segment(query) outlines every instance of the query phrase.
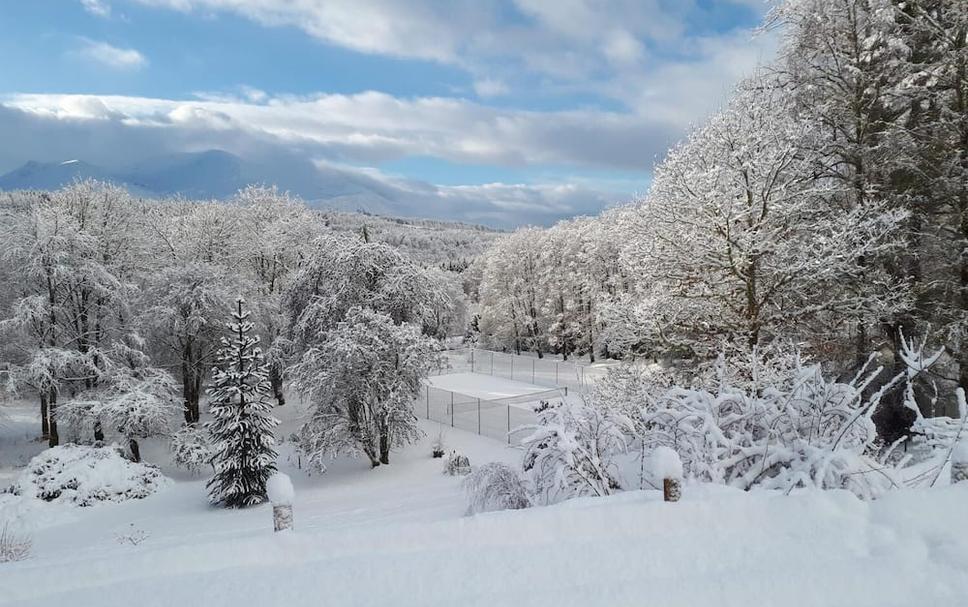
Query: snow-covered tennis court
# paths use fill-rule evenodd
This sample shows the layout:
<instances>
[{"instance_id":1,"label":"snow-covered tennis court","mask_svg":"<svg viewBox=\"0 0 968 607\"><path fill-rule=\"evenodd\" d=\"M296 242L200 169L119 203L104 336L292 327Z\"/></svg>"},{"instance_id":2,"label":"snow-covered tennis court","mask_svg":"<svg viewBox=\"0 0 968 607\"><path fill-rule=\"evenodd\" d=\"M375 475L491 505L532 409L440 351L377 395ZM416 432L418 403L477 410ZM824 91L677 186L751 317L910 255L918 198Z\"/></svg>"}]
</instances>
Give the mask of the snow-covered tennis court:
<instances>
[{"instance_id":1,"label":"snow-covered tennis court","mask_svg":"<svg viewBox=\"0 0 968 607\"><path fill-rule=\"evenodd\" d=\"M462 395L485 400L494 400L520 397L533 394L546 393L554 389L524 382L487 375L474 373L456 373L427 378L427 384L435 388L455 392Z\"/></svg>"}]
</instances>

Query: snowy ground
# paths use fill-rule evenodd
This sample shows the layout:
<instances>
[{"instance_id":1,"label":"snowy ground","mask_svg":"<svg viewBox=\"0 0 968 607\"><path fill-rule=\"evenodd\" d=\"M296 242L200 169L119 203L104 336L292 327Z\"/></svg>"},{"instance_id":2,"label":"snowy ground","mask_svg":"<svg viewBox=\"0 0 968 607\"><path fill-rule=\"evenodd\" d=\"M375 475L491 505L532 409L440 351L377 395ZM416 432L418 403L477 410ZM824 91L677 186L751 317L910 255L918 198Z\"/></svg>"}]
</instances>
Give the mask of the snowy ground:
<instances>
[{"instance_id":1,"label":"snowy ground","mask_svg":"<svg viewBox=\"0 0 968 607\"><path fill-rule=\"evenodd\" d=\"M269 505L242 511L216 510L205 502L204 481L162 466L178 482L146 500L81 509L22 502L10 495L0 496L0 517L32 530L34 549L30 560L0 565L0 604L94 606L203 605L207 606L430 605L612 605L953 606L968 605L968 484L897 494L866 504L843 492L779 495L763 492L747 494L711 486L687 486L683 503L665 505L657 491L634 491L610 498L578 500L556 506L467 517L458 479L441 475L441 462L428 456L437 425L424 425L428 438L395 455L392 465L371 470L363 461L339 460L323 475L307 475L284 444L281 464L296 485L295 534L272 534ZM493 440L447 428L447 447L461 449L476 464L491 460L517 461L519 452ZM18 432L4 434L0 458L38 448L36 443L17 440ZM287 432L297 424L299 406L296 398L283 409ZM165 450L158 444L146 446L146 459L164 462ZM6 407L29 430L31 409Z\"/></svg>"}]
</instances>

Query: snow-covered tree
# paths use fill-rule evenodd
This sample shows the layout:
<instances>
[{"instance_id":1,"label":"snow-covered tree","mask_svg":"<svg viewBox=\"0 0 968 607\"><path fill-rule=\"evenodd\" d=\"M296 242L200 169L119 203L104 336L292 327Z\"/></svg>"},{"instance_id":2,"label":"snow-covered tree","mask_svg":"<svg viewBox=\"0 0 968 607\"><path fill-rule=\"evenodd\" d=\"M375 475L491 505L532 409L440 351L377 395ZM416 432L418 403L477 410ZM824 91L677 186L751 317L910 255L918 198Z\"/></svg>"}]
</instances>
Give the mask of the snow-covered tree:
<instances>
[{"instance_id":1,"label":"snow-covered tree","mask_svg":"<svg viewBox=\"0 0 968 607\"><path fill-rule=\"evenodd\" d=\"M540 288L542 232L534 227L519 230L499 241L489 250L480 288L482 308L481 329L492 345L514 350L517 354L524 350L536 352L540 358L546 349L544 324L545 320L541 310L542 300Z\"/></svg>"},{"instance_id":2,"label":"snow-covered tree","mask_svg":"<svg viewBox=\"0 0 968 607\"><path fill-rule=\"evenodd\" d=\"M217 270L210 265L179 262L158 272L149 280L145 290L145 303L141 316L141 323L161 358L170 362L177 371L181 381L185 422L190 424L199 422L199 401L206 372L215 357L220 332L223 306L228 289Z\"/></svg>"},{"instance_id":3,"label":"snow-covered tree","mask_svg":"<svg viewBox=\"0 0 968 607\"><path fill-rule=\"evenodd\" d=\"M412 323L420 327L432 326L436 315L454 305L441 285L435 284L430 273L385 244L367 242L358 236L350 237L332 234L325 234L316 240L311 251L291 280L283 295L283 306L287 316L289 333L298 351L315 346L325 333L341 322L353 307L364 307L388 315L394 323Z\"/></svg>"},{"instance_id":4,"label":"snow-covered tree","mask_svg":"<svg viewBox=\"0 0 968 607\"><path fill-rule=\"evenodd\" d=\"M167 435L173 417L180 409L176 399L178 385L174 379L167 371L149 366L147 357L139 351L126 351L129 364L124 365L113 359L109 368L96 386L82 392L59 406L56 419L68 421L72 427L93 430L96 439L102 439L107 431L115 433L127 443L133 461L141 462L139 439L157 435ZM118 346L108 354L113 358L122 347Z\"/></svg>"},{"instance_id":5,"label":"snow-covered tree","mask_svg":"<svg viewBox=\"0 0 968 607\"><path fill-rule=\"evenodd\" d=\"M648 197L641 204L630 257L651 296L654 312L664 317L661 324L672 330L661 339L705 355L717 350L722 339L755 345L778 337L814 335L831 315L839 319L863 317L867 323L885 313L905 293L900 286L857 262L861 259L882 255L896 246L891 236L904 215L876 202L847 209L836 209L830 201L838 186L835 182L813 178L819 161L806 145L817 132L808 120L796 119L782 92L770 78L744 82L726 108L671 152L658 169Z\"/></svg>"},{"instance_id":6,"label":"snow-covered tree","mask_svg":"<svg viewBox=\"0 0 968 607\"><path fill-rule=\"evenodd\" d=\"M274 447L273 429L280 422L271 415L272 405L268 400L271 396L267 370L257 338L250 335L253 325L247 320L250 313L244 306L244 300L239 298L232 313L233 321L228 324L233 339L222 338L212 379L212 386L207 390L212 419L204 425L212 437L212 459L215 475L207 484L211 501L229 507L243 507L264 502L266 498L266 482L275 471L277 454Z\"/></svg>"},{"instance_id":7,"label":"snow-covered tree","mask_svg":"<svg viewBox=\"0 0 968 607\"><path fill-rule=\"evenodd\" d=\"M395 324L388 314L353 306L339 324L326 332L321 340L307 350L287 372L293 386L310 403L309 419L301 429L301 448L316 466L323 468L325 457L346 453L366 455L372 466L389 463L391 450L413 442L421 434L412 407L422 381L431 370L441 364L435 341L422 335L419 327L410 323Z\"/></svg>"}]
</instances>

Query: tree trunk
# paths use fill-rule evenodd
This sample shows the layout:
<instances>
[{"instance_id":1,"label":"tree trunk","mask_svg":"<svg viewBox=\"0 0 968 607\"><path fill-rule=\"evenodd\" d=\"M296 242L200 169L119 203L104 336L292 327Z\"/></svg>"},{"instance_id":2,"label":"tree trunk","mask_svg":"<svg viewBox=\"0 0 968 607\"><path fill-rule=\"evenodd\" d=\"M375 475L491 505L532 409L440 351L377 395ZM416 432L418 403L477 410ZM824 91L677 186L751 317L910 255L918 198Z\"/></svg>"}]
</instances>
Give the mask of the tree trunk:
<instances>
[{"instance_id":1,"label":"tree trunk","mask_svg":"<svg viewBox=\"0 0 968 607\"><path fill-rule=\"evenodd\" d=\"M385 464L389 464L390 443L389 442L388 429L384 428L381 430L379 450L380 450L380 463Z\"/></svg>"},{"instance_id":2,"label":"tree trunk","mask_svg":"<svg viewBox=\"0 0 968 607\"><path fill-rule=\"evenodd\" d=\"M140 449L139 444L135 438L129 438L129 447L132 457L132 461L136 463L140 463L141 461Z\"/></svg>"},{"instance_id":3,"label":"tree trunk","mask_svg":"<svg viewBox=\"0 0 968 607\"><path fill-rule=\"evenodd\" d=\"M200 418L199 399L201 383L201 379L194 369L190 369L187 364L183 364L183 381L184 415L187 424L192 425L198 422Z\"/></svg>"},{"instance_id":4,"label":"tree trunk","mask_svg":"<svg viewBox=\"0 0 968 607\"><path fill-rule=\"evenodd\" d=\"M285 405L285 398L283 392L283 380L281 372L276 365L271 365L269 371L269 378L274 397L277 402L277 406L281 406Z\"/></svg>"},{"instance_id":5,"label":"tree trunk","mask_svg":"<svg viewBox=\"0 0 968 607\"><path fill-rule=\"evenodd\" d=\"M49 393L48 404L48 439L49 447L55 447L59 445L59 437L56 418L56 399L57 397L55 389L51 389Z\"/></svg>"},{"instance_id":6,"label":"tree trunk","mask_svg":"<svg viewBox=\"0 0 968 607\"><path fill-rule=\"evenodd\" d=\"M49 422L48 401L48 397L46 393L42 392L40 395L40 402L42 433L42 440L49 440Z\"/></svg>"},{"instance_id":7,"label":"tree trunk","mask_svg":"<svg viewBox=\"0 0 968 607\"><path fill-rule=\"evenodd\" d=\"M104 442L105 438L102 425L100 420L96 420L94 426L94 438L95 442Z\"/></svg>"}]
</instances>

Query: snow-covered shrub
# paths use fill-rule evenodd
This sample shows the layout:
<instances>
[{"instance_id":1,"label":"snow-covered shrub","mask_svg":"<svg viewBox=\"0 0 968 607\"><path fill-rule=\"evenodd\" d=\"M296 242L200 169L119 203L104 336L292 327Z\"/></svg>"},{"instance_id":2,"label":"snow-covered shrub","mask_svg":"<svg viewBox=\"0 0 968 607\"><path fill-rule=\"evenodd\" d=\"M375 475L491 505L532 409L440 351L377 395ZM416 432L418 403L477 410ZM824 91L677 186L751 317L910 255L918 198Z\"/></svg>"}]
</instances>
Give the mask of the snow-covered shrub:
<instances>
[{"instance_id":1,"label":"snow-covered shrub","mask_svg":"<svg viewBox=\"0 0 968 607\"><path fill-rule=\"evenodd\" d=\"M34 457L11 488L12 493L30 498L67 503L79 506L90 506L103 501L118 502L146 497L171 482L155 466L132 462L123 457L117 448L65 445L48 449Z\"/></svg>"},{"instance_id":2,"label":"snow-covered shrub","mask_svg":"<svg viewBox=\"0 0 968 607\"><path fill-rule=\"evenodd\" d=\"M13 530L5 523L0 528L0 563L10 562L24 560L29 557L32 546L32 539L28 535L17 532Z\"/></svg>"},{"instance_id":3,"label":"snow-covered shrub","mask_svg":"<svg viewBox=\"0 0 968 607\"><path fill-rule=\"evenodd\" d=\"M128 528L124 533L115 533L115 541L120 544L128 544L134 546L136 546L147 540L149 535L145 530L135 527L134 523L130 523Z\"/></svg>"},{"instance_id":4,"label":"snow-covered shrub","mask_svg":"<svg viewBox=\"0 0 968 607\"><path fill-rule=\"evenodd\" d=\"M527 428L533 432L521 441L525 451L523 461L524 469L536 491L536 497L548 503L585 495L601 496L610 494L620 487L613 457L627 449L626 435L632 430L631 422L624 416L581 401L553 404L538 413L538 423Z\"/></svg>"},{"instance_id":5,"label":"snow-covered shrub","mask_svg":"<svg viewBox=\"0 0 968 607\"><path fill-rule=\"evenodd\" d=\"M473 470L463 482L463 487L468 496L469 503L467 514L473 514L483 512L513 509L523 509L532 505L531 499L527 485L519 473L506 464L492 462L481 466Z\"/></svg>"},{"instance_id":6,"label":"snow-covered shrub","mask_svg":"<svg viewBox=\"0 0 968 607\"><path fill-rule=\"evenodd\" d=\"M178 466L185 469L194 474L198 472L203 466L211 465L213 452L210 435L204 428L197 425L187 425L172 435L169 446L172 456L172 461Z\"/></svg>"},{"instance_id":7,"label":"snow-covered shrub","mask_svg":"<svg viewBox=\"0 0 968 607\"><path fill-rule=\"evenodd\" d=\"M445 474L452 476L461 475L467 475L472 471L468 457L453 449L444 459L444 466L443 470Z\"/></svg>"},{"instance_id":8,"label":"snow-covered shrub","mask_svg":"<svg viewBox=\"0 0 968 607\"><path fill-rule=\"evenodd\" d=\"M688 474L702 480L723 483L745 489L757 486L788 491L801 485L827 489L844 488L864 497L875 496L899 483L895 473L878 455L877 433L871 417L884 394L899 384L903 376L894 377L871 396L865 396L866 389L882 370L862 371L854 380L844 383L825 379L819 365L805 366L797 360L787 375L774 375L766 382L758 381L740 388L731 385L727 361L721 360L718 381L706 389L672 388L662 398L642 409L642 419L647 430L642 440L652 444L672 446L681 456Z\"/></svg>"},{"instance_id":9,"label":"snow-covered shrub","mask_svg":"<svg viewBox=\"0 0 968 607\"><path fill-rule=\"evenodd\" d=\"M443 432L444 431L440 430L431 445L432 453L432 458L442 458L445 453L444 449L445 445L445 441Z\"/></svg>"}]
</instances>

